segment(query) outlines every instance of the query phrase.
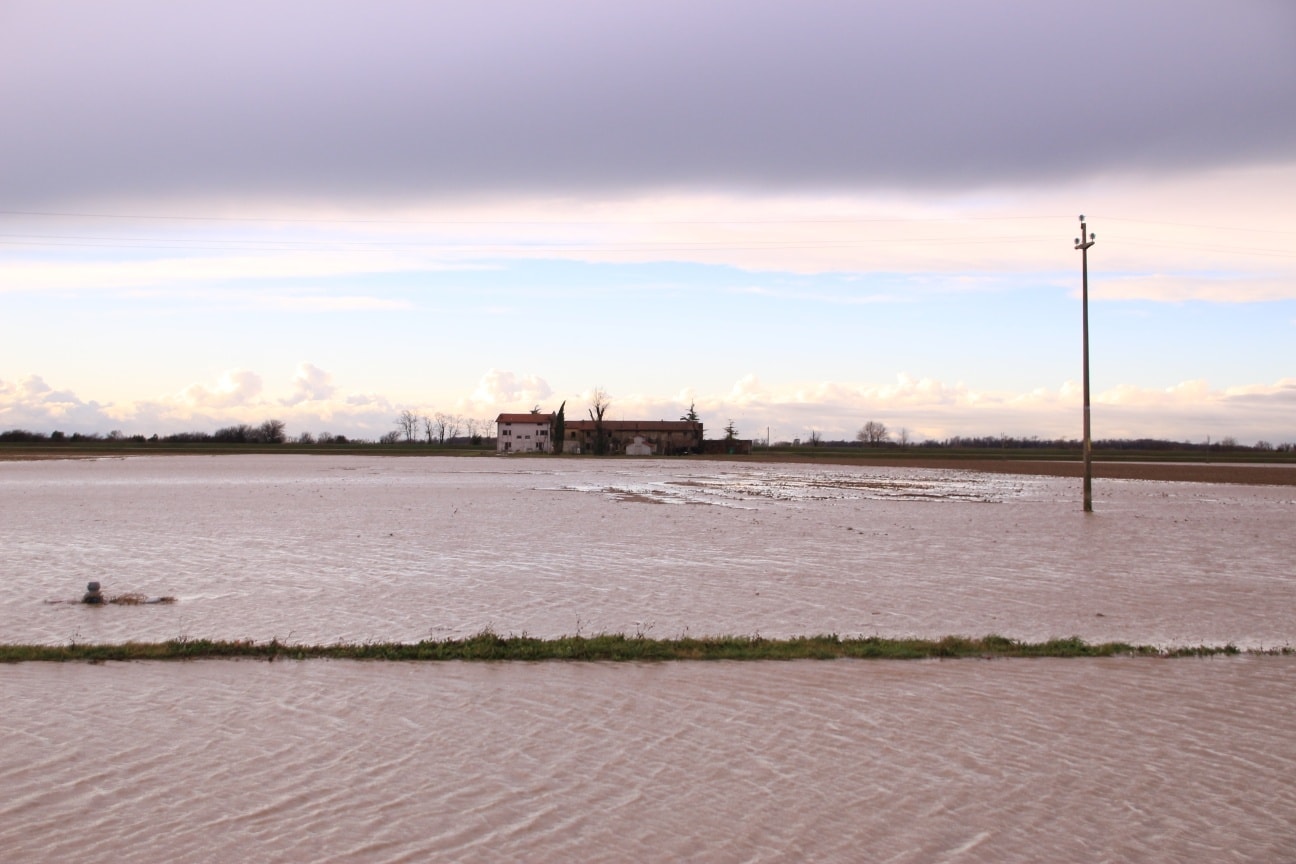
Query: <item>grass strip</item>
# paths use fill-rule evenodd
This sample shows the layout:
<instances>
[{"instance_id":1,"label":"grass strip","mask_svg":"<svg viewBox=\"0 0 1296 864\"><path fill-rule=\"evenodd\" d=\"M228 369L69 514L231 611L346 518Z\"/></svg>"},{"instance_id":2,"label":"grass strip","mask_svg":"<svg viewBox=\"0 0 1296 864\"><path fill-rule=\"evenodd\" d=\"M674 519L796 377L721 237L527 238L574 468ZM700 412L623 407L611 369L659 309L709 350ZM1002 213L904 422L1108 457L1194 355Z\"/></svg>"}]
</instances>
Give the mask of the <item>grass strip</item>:
<instances>
[{"instance_id":1,"label":"grass strip","mask_svg":"<svg viewBox=\"0 0 1296 864\"><path fill-rule=\"evenodd\" d=\"M163 661L241 658L271 661L278 659L334 659L384 661L645 661L893 659L900 660L978 658L1100 657L1137 656L1169 658L1248 654L1285 655L1296 653L1291 647L1242 650L1233 645L1166 648L1117 642L1090 644L1076 637L1029 643L994 635L977 638L950 636L939 639L842 638L834 634L779 639L745 636L662 639L614 634L543 639L526 636L503 636L486 631L467 638L411 643L364 642L321 645L290 644L278 641L176 639L163 642L130 642L115 644L71 644L59 646L0 644L0 663L45 662Z\"/></svg>"}]
</instances>

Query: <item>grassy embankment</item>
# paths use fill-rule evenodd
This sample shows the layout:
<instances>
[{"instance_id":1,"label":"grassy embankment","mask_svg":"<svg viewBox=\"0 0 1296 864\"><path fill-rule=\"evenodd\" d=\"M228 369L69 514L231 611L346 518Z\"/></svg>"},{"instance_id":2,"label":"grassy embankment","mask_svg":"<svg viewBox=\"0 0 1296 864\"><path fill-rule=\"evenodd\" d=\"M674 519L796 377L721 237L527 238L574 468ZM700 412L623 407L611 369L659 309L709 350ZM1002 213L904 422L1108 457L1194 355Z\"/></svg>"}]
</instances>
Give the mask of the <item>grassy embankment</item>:
<instances>
[{"instance_id":1,"label":"grassy embankment","mask_svg":"<svg viewBox=\"0 0 1296 864\"><path fill-rule=\"evenodd\" d=\"M324 659L403 661L626 661L856 659L1056 658L1134 656L1174 658L1251 654L1288 655L1296 651L1289 647L1243 651L1232 645L1184 647L1168 649L1122 643L1089 644L1075 637L1031 644L993 635L977 638L951 636L936 640L866 638L844 638L834 635L773 639L757 637L728 637L661 639L613 634L542 639L525 636L510 637L484 632L465 639L408 643L379 643L304 645L246 640L218 641L181 639L155 643L40 645L0 645L0 663L142 661L217 659L293 660Z\"/></svg>"}]
</instances>

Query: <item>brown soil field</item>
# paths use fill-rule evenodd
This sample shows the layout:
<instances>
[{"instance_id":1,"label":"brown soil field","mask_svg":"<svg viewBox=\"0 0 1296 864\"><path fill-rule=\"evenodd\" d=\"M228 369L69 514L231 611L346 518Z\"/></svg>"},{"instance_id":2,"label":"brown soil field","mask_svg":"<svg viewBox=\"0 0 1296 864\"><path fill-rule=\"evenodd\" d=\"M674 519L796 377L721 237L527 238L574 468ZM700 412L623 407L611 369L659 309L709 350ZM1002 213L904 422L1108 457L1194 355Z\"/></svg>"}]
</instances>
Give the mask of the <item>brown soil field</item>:
<instances>
[{"instance_id":1,"label":"brown soil field","mask_svg":"<svg viewBox=\"0 0 1296 864\"><path fill-rule=\"evenodd\" d=\"M1095 459L1093 463L1093 477L1100 479L1124 479L1231 484L1296 486L1296 464L1199 463L1177 462L1106 462ZM1083 466L1080 461L1024 460L1019 459L890 457L860 459L828 456L824 458L762 454L746 458L772 462L805 462L823 464L921 468L939 468L997 473L1039 475L1082 478Z\"/></svg>"}]
</instances>

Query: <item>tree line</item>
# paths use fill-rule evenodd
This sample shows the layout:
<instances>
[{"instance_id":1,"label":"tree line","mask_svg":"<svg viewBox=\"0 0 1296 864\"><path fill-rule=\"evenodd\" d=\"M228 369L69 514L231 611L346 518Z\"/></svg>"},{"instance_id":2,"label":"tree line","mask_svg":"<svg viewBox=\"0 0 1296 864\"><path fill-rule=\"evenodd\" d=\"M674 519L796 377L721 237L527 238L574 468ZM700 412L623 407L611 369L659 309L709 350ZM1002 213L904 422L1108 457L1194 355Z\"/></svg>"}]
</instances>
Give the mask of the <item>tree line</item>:
<instances>
[{"instance_id":1,"label":"tree line","mask_svg":"<svg viewBox=\"0 0 1296 864\"><path fill-rule=\"evenodd\" d=\"M474 447L483 443L491 434L494 421L441 412L423 415L407 409L402 411L395 422L396 428L379 439L379 443L389 444L406 443L421 443L443 445L454 442L464 435Z\"/></svg>"},{"instance_id":2,"label":"tree line","mask_svg":"<svg viewBox=\"0 0 1296 864\"><path fill-rule=\"evenodd\" d=\"M0 443L118 442L188 444L295 444L299 445L372 444L484 445L493 437L494 421L438 412L426 416L406 409L396 420L396 428L374 441L326 432L304 432L290 438L285 423L274 418L255 425L243 423L219 428L213 432L191 431L151 437L114 430L105 434L55 431L46 433L17 428L0 432ZM775 449L802 446L837 448L867 447L896 449L1039 450L1080 450L1083 442L1074 438L1050 438L1010 436L952 436L913 443L907 429L890 430L882 421L867 421L850 440L826 440L817 430L811 429L806 440L780 441L765 445ZM1251 445L1240 444L1235 437L1226 436L1197 443L1153 438L1097 439L1092 443L1095 450L1285 453L1296 453L1296 444L1260 440ZM612 399L599 388L588 413L598 432L602 432L603 418ZM724 429L726 439L735 439L738 433L732 419ZM681 419L699 422L693 405ZM556 417L563 418L565 403ZM596 453L598 440L607 436L596 434Z\"/></svg>"},{"instance_id":3,"label":"tree line","mask_svg":"<svg viewBox=\"0 0 1296 864\"><path fill-rule=\"evenodd\" d=\"M156 433L147 438L141 434L128 435L119 430L113 430L107 434L91 433L66 433L56 430L48 434L22 429L13 429L0 433L0 442L21 443L64 442L148 442L181 444L208 443L286 444L290 442L285 423L275 418L256 425L238 424L219 428L213 432L187 431L160 436ZM317 435L307 432L291 439L292 443L305 444L336 444L354 443L345 436L322 432Z\"/></svg>"},{"instance_id":4,"label":"tree line","mask_svg":"<svg viewBox=\"0 0 1296 864\"><path fill-rule=\"evenodd\" d=\"M885 424L877 421L867 421L857 432L853 440L824 440L822 434L811 428L805 443L812 447L867 447L901 449L912 447L927 449L999 449L1028 450L1033 449L1080 450L1083 442L1074 438L1043 439L1037 436L1022 437L1005 435L989 436L950 436L943 439L927 439L915 444L906 428L901 428L892 433ZM1231 435L1212 441L1209 437L1202 443L1150 438L1116 439L1097 439L1092 442L1094 449L1144 451L1253 452L1296 452L1296 443L1275 444L1262 438L1252 445L1241 444ZM771 447L793 447L802 443L800 439L791 442L783 441L775 442Z\"/></svg>"}]
</instances>

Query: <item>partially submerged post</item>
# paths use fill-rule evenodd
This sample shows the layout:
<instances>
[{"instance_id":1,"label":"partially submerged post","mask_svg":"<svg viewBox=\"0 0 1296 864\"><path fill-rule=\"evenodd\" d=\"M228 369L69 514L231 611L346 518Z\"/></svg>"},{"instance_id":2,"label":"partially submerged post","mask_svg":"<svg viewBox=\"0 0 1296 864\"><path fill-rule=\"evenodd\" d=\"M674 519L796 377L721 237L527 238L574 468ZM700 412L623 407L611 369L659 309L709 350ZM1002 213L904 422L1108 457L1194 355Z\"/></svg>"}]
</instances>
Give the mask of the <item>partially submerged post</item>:
<instances>
[{"instance_id":1,"label":"partially submerged post","mask_svg":"<svg viewBox=\"0 0 1296 864\"><path fill-rule=\"evenodd\" d=\"M1075 241L1075 249L1082 251L1082 347L1083 433L1083 512L1092 512L1092 486L1089 367L1087 264L1087 250L1095 243L1096 235L1090 232L1086 238L1086 224L1084 215L1080 215L1081 234Z\"/></svg>"},{"instance_id":2,"label":"partially submerged post","mask_svg":"<svg viewBox=\"0 0 1296 864\"><path fill-rule=\"evenodd\" d=\"M97 581L92 581L87 584L86 590L81 602L88 604L101 604L105 601L101 592L100 583Z\"/></svg>"}]
</instances>

